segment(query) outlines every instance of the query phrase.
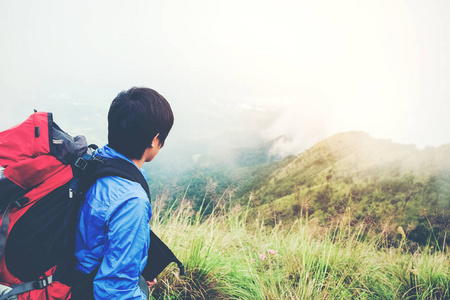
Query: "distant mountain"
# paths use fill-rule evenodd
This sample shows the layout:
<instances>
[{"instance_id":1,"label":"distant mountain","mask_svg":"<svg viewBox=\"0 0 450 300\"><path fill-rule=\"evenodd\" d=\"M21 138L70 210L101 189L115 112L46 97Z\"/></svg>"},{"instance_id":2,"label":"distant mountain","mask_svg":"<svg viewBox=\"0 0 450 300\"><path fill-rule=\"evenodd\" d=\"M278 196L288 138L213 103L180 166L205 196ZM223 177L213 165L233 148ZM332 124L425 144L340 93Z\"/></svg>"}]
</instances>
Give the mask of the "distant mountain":
<instances>
[{"instance_id":1,"label":"distant mountain","mask_svg":"<svg viewBox=\"0 0 450 300\"><path fill-rule=\"evenodd\" d=\"M268 173L264 180L254 183L254 188L241 197L243 202L248 199L260 217L271 223L281 220L286 223L292 222L301 214L314 218L321 224L327 224L346 215L355 222L361 222L374 225L391 224L391 230L400 224L410 232L429 223L439 231L447 231L450 227L450 145L419 150L413 145L396 144L386 140L375 139L363 132L347 132L337 134L318 143L295 158L288 158L286 163Z\"/></svg>"},{"instance_id":2,"label":"distant mountain","mask_svg":"<svg viewBox=\"0 0 450 300\"><path fill-rule=\"evenodd\" d=\"M272 169L277 166L276 162L282 158L270 151L279 138L259 146L233 149L227 149L210 153L200 153L194 154L184 153L178 156L175 164L152 163L146 167L149 174L149 183L152 193L162 197L167 206L178 205L183 198L191 202L194 210L198 210L202 206L208 206L206 212L210 212L215 204L227 193L233 196L233 200L237 195L240 197L253 188L253 183L258 177L258 170L267 168Z\"/></svg>"},{"instance_id":3,"label":"distant mountain","mask_svg":"<svg viewBox=\"0 0 450 300\"><path fill-rule=\"evenodd\" d=\"M345 217L353 224L364 223L369 227L382 229L387 233L394 233L397 226L403 226L411 238L423 243L431 230L442 239L450 227L450 145L433 148L418 149L413 145L403 145L380 139L376 139L363 132L344 132L327 138L297 156L281 157L273 153L273 147L280 140L275 140L257 147L233 149L226 149L221 153L197 154L185 160L185 165L175 169L155 164L149 169L150 187L157 200L170 207L179 205L183 199L191 204L193 211L211 212L213 207L218 205L226 209L238 204L249 206L253 215L263 220L270 226L281 221L288 226L303 214L324 227Z\"/></svg>"},{"instance_id":4,"label":"distant mountain","mask_svg":"<svg viewBox=\"0 0 450 300\"><path fill-rule=\"evenodd\" d=\"M236 166L243 167L248 167L280 161L282 158L280 155L272 151L275 144L287 138L283 136L281 136L258 147L250 147L234 149L230 152L233 162Z\"/></svg>"}]
</instances>

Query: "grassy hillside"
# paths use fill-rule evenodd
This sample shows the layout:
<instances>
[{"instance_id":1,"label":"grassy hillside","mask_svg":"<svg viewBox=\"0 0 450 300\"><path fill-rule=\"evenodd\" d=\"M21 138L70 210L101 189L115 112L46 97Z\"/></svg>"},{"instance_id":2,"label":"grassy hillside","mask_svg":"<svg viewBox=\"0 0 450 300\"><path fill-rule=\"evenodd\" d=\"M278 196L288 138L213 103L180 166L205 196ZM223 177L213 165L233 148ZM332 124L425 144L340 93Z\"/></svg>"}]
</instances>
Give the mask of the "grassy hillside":
<instances>
[{"instance_id":1,"label":"grassy hillside","mask_svg":"<svg viewBox=\"0 0 450 300\"><path fill-rule=\"evenodd\" d=\"M349 216L353 225L361 223L387 229L388 232L394 232L398 225L403 226L412 239L423 244L427 242L430 230L440 239L448 239L446 233L450 227L450 145L419 150L412 145L402 145L383 140L374 139L362 132L351 132L338 134L320 142L294 159L290 159L286 164L268 173L265 179L253 182L253 189L240 200L244 202L249 198L255 214L266 220L270 225L282 220L290 225L300 214L307 215L323 225L329 224L345 214Z\"/></svg>"},{"instance_id":2,"label":"grassy hillside","mask_svg":"<svg viewBox=\"0 0 450 300\"><path fill-rule=\"evenodd\" d=\"M450 227L450 145L419 150L415 146L396 144L386 140L375 139L362 132L348 132L338 134L322 141L297 156L291 156L279 161L271 152L271 147L276 141L258 148L230 150L228 154L202 155L195 156L189 167L178 173L163 168L150 174L150 186L154 195L165 200L165 207L177 208L183 199L189 201L195 212L202 207L207 216L217 205L230 209L237 204L242 205L250 204L252 216L263 219L266 225L274 225L281 221L288 226L297 220L300 215L306 216L323 227L333 223L345 214L351 219L352 225L362 224L382 230L388 235L395 235L395 229L401 224L411 241L421 244L426 244L431 234L438 244L445 239L450 242L447 233Z\"/></svg>"},{"instance_id":3,"label":"grassy hillside","mask_svg":"<svg viewBox=\"0 0 450 300\"><path fill-rule=\"evenodd\" d=\"M420 150L410 145L402 145L375 139L361 132L350 132L336 135L321 142L299 155L272 162L269 147L249 151L241 149L225 161L199 157L197 167L188 169L174 177L154 179L152 187L156 196L153 201L154 213L151 224L153 229L170 247L187 267L187 276L180 277L175 266L170 266L159 276L157 284L152 292L152 299L450 299L450 265L448 232L450 220L450 145Z\"/></svg>"},{"instance_id":4,"label":"grassy hillside","mask_svg":"<svg viewBox=\"0 0 450 300\"><path fill-rule=\"evenodd\" d=\"M302 218L297 220L286 230L281 225L267 226L259 219L251 218L246 208L236 206L232 212L215 212L205 219L200 214L193 211L185 200L176 211L166 210L164 214L156 205L151 224L153 229L170 247L186 267L186 276L180 277L174 264L168 267L158 278L158 282L152 292L152 299L315 299L450 299L450 258L445 244L438 252L433 246L419 247L414 253L408 252L405 246L409 239L400 233L396 238L398 243L397 247L389 247L386 240L382 234L365 234L366 228L362 225L352 230L344 220L339 226L320 227Z\"/></svg>"}]
</instances>

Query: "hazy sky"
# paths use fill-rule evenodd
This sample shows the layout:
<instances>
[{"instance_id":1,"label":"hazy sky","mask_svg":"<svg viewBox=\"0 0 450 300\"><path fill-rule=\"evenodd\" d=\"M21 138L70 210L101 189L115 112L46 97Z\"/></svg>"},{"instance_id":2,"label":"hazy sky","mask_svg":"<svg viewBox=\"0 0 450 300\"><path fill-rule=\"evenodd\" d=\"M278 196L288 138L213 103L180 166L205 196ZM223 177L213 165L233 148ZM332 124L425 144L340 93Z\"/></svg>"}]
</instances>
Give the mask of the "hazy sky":
<instances>
[{"instance_id":1,"label":"hazy sky","mask_svg":"<svg viewBox=\"0 0 450 300\"><path fill-rule=\"evenodd\" d=\"M94 140L101 143L106 141L106 116L109 104L118 92L135 85L152 87L166 97L172 105L177 120L171 136L174 146L188 148L208 141L225 148L251 144L285 134L293 137L293 142L283 145L285 150L296 151L338 131L363 130L377 137L420 146L450 143L450 1L358 1L267 1L261 0L125 1L0 1L0 66L1 108L0 131L19 122L30 114L33 108L54 112L56 121L71 133L95 136Z\"/></svg>"}]
</instances>

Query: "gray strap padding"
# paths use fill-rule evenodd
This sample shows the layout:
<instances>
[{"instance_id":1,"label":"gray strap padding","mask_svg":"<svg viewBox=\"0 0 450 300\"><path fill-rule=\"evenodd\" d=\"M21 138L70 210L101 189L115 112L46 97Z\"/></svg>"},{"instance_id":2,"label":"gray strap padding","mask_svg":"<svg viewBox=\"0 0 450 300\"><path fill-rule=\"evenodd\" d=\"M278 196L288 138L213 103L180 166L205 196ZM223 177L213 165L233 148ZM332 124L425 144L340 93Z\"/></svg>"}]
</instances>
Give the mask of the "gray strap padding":
<instances>
[{"instance_id":1,"label":"gray strap padding","mask_svg":"<svg viewBox=\"0 0 450 300\"><path fill-rule=\"evenodd\" d=\"M52 276L50 276L39 280L33 281L11 286L12 290L10 291L6 294L0 297L0 300L6 300L10 297L16 295L17 295L33 290L38 289L42 289L49 285L52 281Z\"/></svg>"},{"instance_id":2,"label":"gray strap padding","mask_svg":"<svg viewBox=\"0 0 450 300\"><path fill-rule=\"evenodd\" d=\"M5 249L8 233L10 221L9 215L11 210L16 207L20 208L23 205L28 202L28 198L23 197L15 201L11 202L10 202L3 213L0 228L0 262L2 258L5 250Z\"/></svg>"},{"instance_id":3,"label":"gray strap padding","mask_svg":"<svg viewBox=\"0 0 450 300\"><path fill-rule=\"evenodd\" d=\"M12 203L9 203L2 216L2 222L0 228L0 260L2 259L4 252L6 244L6 242L9 226L9 214L12 207Z\"/></svg>"}]
</instances>

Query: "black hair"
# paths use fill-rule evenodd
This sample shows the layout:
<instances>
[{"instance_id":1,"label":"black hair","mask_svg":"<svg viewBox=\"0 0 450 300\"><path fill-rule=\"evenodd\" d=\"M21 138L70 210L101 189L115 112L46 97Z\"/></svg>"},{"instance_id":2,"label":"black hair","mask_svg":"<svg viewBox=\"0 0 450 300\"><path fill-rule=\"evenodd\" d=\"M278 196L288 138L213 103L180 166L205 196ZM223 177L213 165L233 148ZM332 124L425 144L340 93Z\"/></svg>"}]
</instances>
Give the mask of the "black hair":
<instances>
[{"instance_id":1,"label":"black hair","mask_svg":"<svg viewBox=\"0 0 450 300\"><path fill-rule=\"evenodd\" d=\"M150 147L154 137L159 133L158 138L162 146L173 124L174 120L173 114L170 106L166 99L157 92L149 88L132 87L128 90L120 92L111 104L108 115L108 144L112 148L130 159L141 159L146 148Z\"/></svg>"}]
</instances>

